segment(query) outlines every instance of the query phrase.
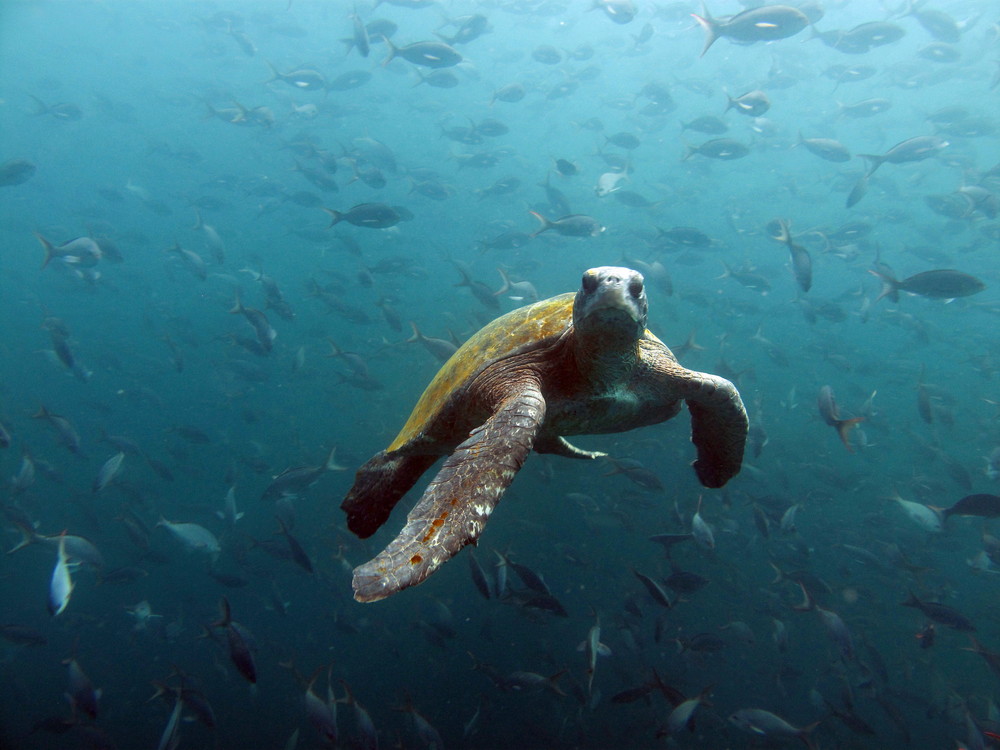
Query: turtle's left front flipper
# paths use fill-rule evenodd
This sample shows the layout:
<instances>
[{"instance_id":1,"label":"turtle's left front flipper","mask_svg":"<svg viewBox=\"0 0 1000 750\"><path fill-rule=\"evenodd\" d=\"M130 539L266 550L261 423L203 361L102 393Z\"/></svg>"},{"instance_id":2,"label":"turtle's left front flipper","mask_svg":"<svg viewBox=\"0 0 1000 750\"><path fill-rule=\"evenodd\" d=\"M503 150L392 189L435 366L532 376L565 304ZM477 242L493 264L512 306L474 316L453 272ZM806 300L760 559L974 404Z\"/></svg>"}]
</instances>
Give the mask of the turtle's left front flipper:
<instances>
[{"instance_id":1,"label":"turtle's left front flipper","mask_svg":"<svg viewBox=\"0 0 1000 750\"><path fill-rule=\"evenodd\" d=\"M691 441L696 446L698 457L693 466L700 481L705 487L718 488L723 486L741 470L749 423L745 408L737 389L729 380L715 375L688 370L675 365L683 374L673 382L677 389L676 396L685 400L690 411L692 428Z\"/></svg>"},{"instance_id":2,"label":"turtle's left front flipper","mask_svg":"<svg viewBox=\"0 0 1000 750\"><path fill-rule=\"evenodd\" d=\"M406 524L395 540L375 558L354 570L353 584L356 600L363 602L377 601L421 582L466 545L477 540L489 516L527 457L545 414L545 402L537 384L530 384L507 398L490 419L474 430L446 461L408 517Z\"/></svg>"}]
</instances>

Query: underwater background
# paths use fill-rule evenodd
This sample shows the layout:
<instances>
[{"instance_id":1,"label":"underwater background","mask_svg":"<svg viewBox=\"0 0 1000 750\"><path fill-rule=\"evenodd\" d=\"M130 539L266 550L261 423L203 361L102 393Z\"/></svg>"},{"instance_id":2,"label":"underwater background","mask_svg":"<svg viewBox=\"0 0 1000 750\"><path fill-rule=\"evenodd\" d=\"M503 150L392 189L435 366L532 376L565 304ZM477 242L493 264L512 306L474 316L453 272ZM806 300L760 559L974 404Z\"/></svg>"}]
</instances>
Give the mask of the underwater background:
<instances>
[{"instance_id":1,"label":"underwater background","mask_svg":"<svg viewBox=\"0 0 1000 750\"><path fill-rule=\"evenodd\" d=\"M986 0L794 3L777 9L724 0L693 2L589 0L152 2L7 0L0 7L0 493L4 550L0 563L0 745L4 748L400 748L847 747L978 748L1000 745L1000 608L997 603L1000 370L1000 13ZM392 441L449 350L504 311L577 288L585 269L623 264L645 274L651 328L689 368L729 377L739 388L752 422L743 471L720 491L698 485L686 409L670 422L629 433L576 438L578 446L611 454L592 462L532 454L479 539L423 584L371 605L353 601L350 573L393 539L431 471L374 537L361 541L347 530L340 504L361 464ZM714 546L687 538L696 514L712 530ZM970 515L940 511L971 495L985 495ZM469 571L474 559L489 581L481 591Z\"/></svg>"}]
</instances>

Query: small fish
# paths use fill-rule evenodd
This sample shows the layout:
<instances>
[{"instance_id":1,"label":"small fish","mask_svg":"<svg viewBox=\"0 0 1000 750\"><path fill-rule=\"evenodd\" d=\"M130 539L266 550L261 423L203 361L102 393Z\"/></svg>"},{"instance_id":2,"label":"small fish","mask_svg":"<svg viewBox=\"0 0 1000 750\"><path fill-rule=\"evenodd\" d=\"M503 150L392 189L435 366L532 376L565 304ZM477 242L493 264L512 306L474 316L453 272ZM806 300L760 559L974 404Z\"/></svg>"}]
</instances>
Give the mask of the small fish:
<instances>
[{"instance_id":1,"label":"small fish","mask_svg":"<svg viewBox=\"0 0 1000 750\"><path fill-rule=\"evenodd\" d=\"M804 292L808 292L812 283L812 261L809 252L802 246L794 242L790 230L790 225L786 220L776 219L769 224L768 228L771 232L771 238L786 245L789 250L791 256L793 272L800 289Z\"/></svg>"},{"instance_id":2,"label":"small fish","mask_svg":"<svg viewBox=\"0 0 1000 750\"><path fill-rule=\"evenodd\" d=\"M688 699L674 707L667 719L667 727L670 734L676 734L682 729L687 726L691 726L694 713L700 705L704 705L711 706L707 699L711 693L714 686L705 687L695 698Z\"/></svg>"},{"instance_id":3,"label":"small fish","mask_svg":"<svg viewBox=\"0 0 1000 750\"><path fill-rule=\"evenodd\" d=\"M628 175L623 172L610 172L602 174L599 178L594 190L597 197L604 197L621 189L622 183L628 180Z\"/></svg>"},{"instance_id":4,"label":"small fish","mask_svg":"<svg viewBox=\"0 0 1000 750\"><path fill-rule=\"evenodd\" d=\"M59 543L57 561L50 580L48 606L51 616L57 616L63 612L68 605L74 588L74 584L71 577L70 566L66 552L65 533L60 536Z\"/></svg>"},{"instance_id":5,"label":"small fish","mask_svg":"<svg viewBox=\"0 0 1000 750\"><path fill-rule=\"evenodd\" d=\"M97 494L104 490L118 475L121 471L123 462L125 457L125 453L120 451L105 462L100 469L92 484L92 493Z\"/></svg>"},{"instance_id":6,"label":"small fish","mask_svg":"<svg viewBox=\"0 0 1000 750\"><path fill-rule=\"evenodd\" d=\"M811 153L825 160L837 163L841 163L849 161L851 157L850 151L842 144L838 140L823 138L804 138L800 130L796 146L803 146Z\"/></svg>"},{"instance_id":7,"label":"small fish","mask_svg":"<svg viewBox=\"0 0 1000 750\"><path fill-rule=\"evenodd\" d=\"M63 661L68 667L69 689L67 695L70 701L73 711L81 711L91 719L96 719L98 714L98 703L102 694L101 689L95 689L91 680L82 669L74 657Z\"/></svg>"},{"instance_id":8,"label":"small fish","mask_svg":"<svg viewBox=\"0 0 1000 750\"><path fill-rule=\"evenodd\" d=\"M919 136L897 143L884 154L858 154L858 156L868 161L871 165L867 173L870 177L883 163L897 164L921 161L936 155L942 150L949 145L948 141L937 136Z\"/></svg>"},{"instance_id":9,"label":"small fish","mask_svg":"<svg viewBox=\"0 0 1000 750\"><path fill-rule=\"evenodd\" d=\"M727 95L728 102L725 112L734 109L741 114L752 117L759 117L763 115L770 109L771 103L765 92L758 90L754 90L734 98Z\"/></svg>"},{"instance_id":10,"label":"small fish","mask_svg":"<svg viewBox=\"0 0 1000 750\"><path fill-rule=\"evenodd\" d=\"M329 471L343 471L347 468L336 463L336 445L331 450L324 464L316 466L305 465L287 468L278 475L274 477L261 496L261 500L275 500L286 495L298 495L316 483L321 476Z\"/></svg>"},{"instance_id":11,"label":"small fish","mask_svg":"<svg viewBox=\"0 0 1000 750\"><path fill-rule=\"evenodd\" d=\"M387 65L396 57L400 57L413 64L433 68L445 68L454 66L462 62L463 56L456 50L444 42L417 42L401 47L397 47L387 38L383 36L383 40L388 49L388 54L382 65Z\"/></svg>"},{"instance_id":12,"label":"small fish","mask_svg":"<svg viewBox=\"0 0 1000 750\"><path fill-rule=\"evenodd\" d=\"M691 530L692 536L695 542L704 549L710 551L715 549L715 542L714 535L710 526L702 517L700 513L702 502L702 498L700 495L697 508L691 522Z\"/></svg>"},{"instance_id":13,"label":"small fish","mask_svg":"<svg viewBox=\"0 0 1000 750\"><path fill-rule=\"evenodd\" d=\"M714 18L704 9L705 16L690 14L706 32L706 40L700 56L703 56L719 37L725 37L739 43L748 44L760 41L771 41L790 37L805 29L810 23L809 18L799 10L785 5L760 6L719 20Z\"/></svg>"},{"instance_id":14,"label":"small fish","mask_svg":"<svg viewBox=\"0 0 1000 750\"><path fill-rule=\"evenodd\" d=\"M986 518L995 518L1000 517L1000 496L992 494L981 493L968 495L962 498L950 507L941 511L945 519L953 515L964 516L974 516Z\"/></svg>"},{"instance_id":15,"label":"small fish","mask_svg":"<svg viewBox=\"0 0 1000 750\"><path fill-rule=\"evenodd\" d=\"M661 585L653 579L648 576L633 569L633 573L643 584L649 594L657 603L669 610L673 605L668 595Z\"/></svg>"},{"instance_id":16,"label":"small fish","mask_svg":"<svg viewBox=\"0 0 1000 750\"><path fill-rule=\"evenodd\" d=\"M293 561L309 573L313 573L313 565L308 555L297 539L291 534L283 520L278 516L279 531L285 538L289 548Z\"/></svg>"},{"instance_id":17,"label":"small fish","mask_svg":"<svg viewBox=\"0 0 1000 750\"><path fill-rule=\"evenodd\" d=\"M227 598L223 596L220 601L221 618L217 621L210 624L209 628L225 628L230 659L241 675L251 684L255 684L257 680L257 670L253 654L255 647L254 639L247 629L238 623L232 620L230 606Z\"/></svg>"},{"instance_id":18,"label":"small fish","mask_svg":"<svg viewBox=\"0 0 1000 750\"><path fill-rule=\"evenodd\" d=\"M938 509L922 503L916 503L911 500L905 500L896 492L888 499L896 501L910 519L924 530L934 534L938 534L944 531L944 516Z\"/></svg>"},{"instance_id":19,"label":"small fish","mask_svg":"<svg viewBox=\"0 0 1000 750\"><path fill-rule=\"evenodd\" d=\"M79 237L68 241L60 245L56 246L38 232L34 233L44 250L45 254L42 265L44 269L53 259L57 259L68 265L83 268L92 268L102 259L103 253L98 243L89 237Z\"/></svg>"},{"instance_id":20,"label":"small fish","mask_svg":"<svg viewBox=\"0 0 1000 750\"><path fill-rule=\"evenodd\" d=\"M795 727L780 717L766 710L754 708L739 710L729 716L728 721L734 726L753 735L770 739L798 739L805 743L810 750L814 750L816 746L809 736L819 722L800 728Z\"/></svg>"},{"instance_id":21,"label":"small fish","mask_svg":"<svg viewBox=\"0 0 1000 750\"><path fill-rule=\"evenodd\" d=\"M254 308L247 308L242 303L239 289L236 290L234 306L229 310L230 314L241 314L254 330L258 344L265 353L269 353L273 348L277 333L270 323L265 313Z\"/></svg>"},{"instance_id":22,"label":"small fish","mask_svg":"<svg viewBox=\"0 0 1000 750\"><path fill-rule=\"evenodd\" d=\"M859 423L864 421L864 417L841 419L832 388L825 384L820 390L818 398L818 411L826 424L835 428L841 440L848 452L855 452L849 441L849 431Z\"/></svg>"},{"instance_id":23,"label":"small fish","mask_svg":"<svg viewBox=\"0 0 1000 750\"><path fill-rule=\"evenodd\" d=\"M23 159L11 159L0 165L0 186L13 186L22 184L32 178L37 170L37 165L29 160Z\"/></svg>"},{"instance_id":24,"label":"small fish","mask_svg":"<svg viewBox=\"0 0 1000 750\"><path fill-rule=\"evenodd\" d=\"M959 631L974 632L976 628L969 619L950 606L934 602L922 601L910 590L909 598L901 605L918 609L931 620Z\"/></svg>"},{"instance_id":25,"label":"small fish","mask_svg":"<svg viewBox=\"0 0 1000 750\"><path fill-rule=\"evenodd\" d=\"M551 230L563 236L584 237L597 237L607 229L599 221L592 217L586 215L576 214L567 215L555 220L550 220L535 211L528 211L541 222L541 227L529 236L533 238L544 232Z\"/></svg>"},{"instance_id":26,"label":"small fish","mask_svg":"<svg viewBox=\"0 0 1000 750\"><path fill-rule=\"evenodd\" d=\"M364 203L356 205L344 212L323 208L331 217L330 227L342 222L346 222L359 227L373 229L380 229L392 227L402 221L403 217L396 208L382 203Z\"/></svg>"},{"instance_id":27,"label":"small fish","mask_svg":"<svg viewBox=\"0 0 1000 750\"><path fill-rule=\"evenodd\" d=\"M721 138L708 141L698 146L687 146L681 161L687 161L692 156L697 154L709 158L724 160L735 160L746 156L751 152L747 146L735 140L726 138Z\"/></svg>"},{"instance_id":28,"label":"small fish","mask_svg":"<svg viewBox=\"0 0 1000 750\"><path fill-rule=\"evenodd\" d=\"M162 515L156 525L164 527L189 549L201 552L206 552L213 556L217 556L221 551L218 539L207 529L195 523L177 523L166 520Z\"/></svg>"},{"instance_id":29,"label":"small fish","mask_svg":"<svg viewBox=\"0 0 1000 750\"><path fill-rule=\"evenodd\" d=\"M899 290L915 295L938 299L952 299L977 294L985 289L986 285L976 277L956 270L946 269L927 271L916 274L899 281L891 275L880 271L869 269L869 272L882 282L883 287L876 301L886 297L897 303L899 299Z\"/></svg>"}]
</instances>

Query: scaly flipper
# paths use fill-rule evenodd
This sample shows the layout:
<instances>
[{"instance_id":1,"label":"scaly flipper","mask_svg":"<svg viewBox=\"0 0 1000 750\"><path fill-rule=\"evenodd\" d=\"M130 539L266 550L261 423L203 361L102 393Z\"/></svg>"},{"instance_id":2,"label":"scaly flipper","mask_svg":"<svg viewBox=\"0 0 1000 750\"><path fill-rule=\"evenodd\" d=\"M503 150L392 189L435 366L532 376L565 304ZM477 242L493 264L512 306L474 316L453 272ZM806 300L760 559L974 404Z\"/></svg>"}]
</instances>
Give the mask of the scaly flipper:
<instances>
[{"instance_id":1,"label":"scaly flipper","mask_svg":"<svg viewBox=\"0 0 1000 750\"><path fill-rule=\"evenodd\" d=\"M545 403L537 383L532 383L520 389L500 405L492 417L472 432L447 460L407 518L407 523L393 542L375 558L354 570L353 585L356 599L361 602L377 601L424 580L464 546L477 540L489 516L527 457L545 415Z\"/></svg>"},{"instance_id":2,"label":"scaly flipper","mask_svg":"<svg viewBox=\"0 0 1000 750\"><path fill-rule=\"evenodd\" d=\"M672 375L670 382L674 397L684 399L691 414L692 431L691 440L698 452L698 458L692 465L700 481L705 487L716 488L724 486L741 468L748 429L748 417L738 391L729 380L715 375L688 370L676 363L664 360L659 369L668 369Z\"/></svg>"},{"instance_id":3,"label":"scaly flipper","mask_svg":"<svg viewBox=\"0 0 1000 750\"><path fill-rule=\"evenodd\" d=\"M354 485L340 506L347 515L348 528L360 538L370 537L388 518L395 505L439 457L435 455L403 455L398 452L381 451L364 464L357 472Z\"/></svg>"}]
</instances>

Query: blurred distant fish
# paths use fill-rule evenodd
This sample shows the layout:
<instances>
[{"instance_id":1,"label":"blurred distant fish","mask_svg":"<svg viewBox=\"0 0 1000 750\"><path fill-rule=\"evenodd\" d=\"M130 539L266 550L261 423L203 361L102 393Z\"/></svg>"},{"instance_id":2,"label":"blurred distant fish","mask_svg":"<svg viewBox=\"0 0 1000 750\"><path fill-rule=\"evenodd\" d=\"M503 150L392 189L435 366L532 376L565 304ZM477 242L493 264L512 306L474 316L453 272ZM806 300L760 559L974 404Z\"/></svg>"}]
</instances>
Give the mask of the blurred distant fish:
<instances>
[{"instance_id":1,"label":"blurred distant fish","mask_svg":"<svg viewBox=\"0 0 1000 750\"><path fill-rule=\"evenodd\" d=\"M211 623L210 628L225 628L230 659L241 675L251 684L255 684L257 680L257 670L253 652L255 648L255 643L253 637L247 629L232 619L230 606L227 597L222 597L220 604L221 616L219 620Z\"/></svg>"},{"instance_id":2,"label":"blurred distant fish","mask_svg":"<svg viewBox=\"0 0 1000 750\"><path fill-rule=\"evenodd\" d=\"M687 161L692 156L697 154L709 158L724 160L733 160L745 157L750 152L747 146L735 140L726 138L721 138L708 141L698 146L687 145L681 161Z\"/></svg>"},{"instance_id":3,"label":"blurred distant fish","mask_svg":"<svg viewBox=\"0 0 1000 750\"><path fill-rule=\"evenodd\" d=\"M57 616L63 612L69 603L74 586L71 576L69 562L66 552L65 535L60 537L56 563L51 576L49 590L49 611L52 616Z\"/></svg>"},{"instance_id":4,"label":"blurred distant fish","mask_svg":"<svg viewBox=\"0 0 1000 750\"><path fill-rule=\"evenodd\" d=\"M225 263L226 255L225 245L217 230L211 225L204 223L200 211L196 209L196 222L192 230L202 232L211 255L217 264L221 265Z\"/></svg>"},{"instance_id":5,"label":"blurred distant fish","mask_svg":"<svg viewBox=\"0 0 1000 750\"><path fill-rule=\"evenodd\" d=\"M33 177L37 170L37 166L32 162L26 159L12 159L0 164L0 187L5 186L13 186L21 184Z\"/></svg>"},{"instance_id":6,"label":"blurred distant fish","mask_svg":"<svg viewBox=\"0 0 1000 750\"><path fill-rule=\"evenodd\" d=\"M702 57L719 37L725 37L739 43L748 44L760 41L771 41L790 37L805 29L809 24L809 18L798 9L784 5L760 6L729 17L715 19L704 9L705 16L690 14L706 32L706 40L701 53Z\"/></svg>"},{"instance_id":7,"label":"blurred distant fish","mask_svg":"<svg viewBox=\"0 0 1000 750\"><path fill-rule=\"evenodd\" d=\"M329 471L343 471L347 468L336 463L336 447L332 447L325 463L321 465L313 466L306 465L288 468L276 476L272 480L261 496L261 500L275 500L286 495L298 495L316 483L321 476Z\"/></svg>"},{"instance_id":8,"label":"blurred distant fish","mask_svg":"<svg viewBox=\"0 0 1000 750\"><path fill-rule=\"evenodd\" d=\"M802 292L809 292L812 282L812 261L808 250L793 241L788 222L782 219L776 219L768 224L768 229L771 234L771 238L778 242L785 244L790 251L793 271L796 280Z\"/></svg>"},{"instance_id":9,"label":"blurred distant fish","mask_svg":"<svg viewBox=\"0 0 1000 750\"><path fill-rule=\"evenodd\" d=\"M752 117L759 117L763 115L770 109L771 103L765 92L758 90L753 90L734 98L727 95L728 102L725 111L726 112L733 109L742 114Z\"/></svg>"},{"instance_id":10,"label":"blurred distant fish","mask_svg":"<svg viewBox=\"0 0 1000 750\"><path fill-rule=\"evenodd\" d=\"M268 83L279 80L298 89L306 91L323 90L327 88L327 82L323 74L314 69L306 68L294 70L288 73L281 73L269 62L265 60L272 73L272 78L265 82Z\"/></svg>"},{"instance_id":11,"label":"blurred distant fish","mask_svg":"<svg viewBox=\"0 0 1000 750\"><path fill-rule=\"evenodd\" d=\"M850 151L842 144L838 141L832 139L818 138L805 139L799 130L798 139L796 146L802 146L815 155L828 161L839 163L848 162L851 158Z\"/></svg>"},{"instance_id":12,"label":"blurred distant fish","mask_svg":"<svg viewBox=\"0 0 1000 750\"><path fill-rule=\"evenodd\" d=\"M629 24L634 18L637 12L637 8L632 0L595 0L590 10L601 9L607 17L615 23L621 25Z\"/></svg>"},{"instance_id":13,"label":"blurred distant fish","mask_svg":"<svg viewBox=\"0 0 1000 750\"><path fill-rule=\"evenodd\" d=\"M867 160L870 164L868 171L869 176L873 173L884 163L897 164L921 161L934 156L949 145L948 141L937 136L919 136L899 142L883 154L857 154L862 158Z\"/></svg>"},{"instance_id":14,"label":"blurred distant fish","mask_svg":"<svg viewBox=\"0 0 1000 750\"><path fill-rule=\"evenodd\" d=\"M244 513L237 511L235 495L235 486L230 486L226 494L222 511L216 511L216 515L225 523L228 529L234 528L237 522L244 517Z\"/></svg>"},{"instance_id":15,"label":"blurred distant fish","mask_svg":"<svg viewBox=\"0 0 1000 750\"><path fill-rule=\"evenodd\" d=\"M75 658L71 658L64 661L68 668L69 687L67 695L74 713L80 711L91 719L96 719L98 714L98 702L102 695L102 690L94 688L93 683L83 670Z\"/></svg>"},{"instance_id":16,"label":"blurred distant fish","mask_svg":"<svg viewBox=\"0 0 1000 750\"><path fill-rule=\"evenodd\" d=\"M541 222L541 227L532 234L533 238L544 232L551 230L564 236L583 237L597 237L607 229L599 221L590 216L578 214L567 215L557 219L551 220L534 211L528 211Z\"/></svg>"},{"instance_id":17,"label":"blurred distant fish","mask_svg":"<svg viewBox=\"0 0 1000 750\"><path fill-rule=\"evenodd\" d=\"M32 418L45 420L55 429L60 442L71 452L82 456L81 441L78 431L68 418L48 411L44 404Z\"/></svg>"},{"instance_id":18,"label":"blurred distant fish","mask_svg":"<svg viewBox=\"0 0 1000 750\"><path fill-rule=\"evenodd\" d=\"M266 315L261 311L254 308L247 308L242 303L240 294L237 288L233 307L228 311L232 314L241 314L254 330L258 344L266 354L272 350L277 333L270 323Z\"/></svg>"},{"instance_id":19,"label":"blurred distant fish","mask_svg":"<svg viewBox=\"0 0 1000 750\"><path fill-rule=\"evenodd\" d=\"M84 268L91 268L99 262L103 255L98 243L89 237L79 237L57 246L36 231L35 235L43 247L45 254L42 265L44 269L53 259L57 259L69 265Z\"/></svg>"},{"instance_id":20,"label":"blurred distant fish","mask_svg":"<svg viewBox=\"0 0 1000 750\"><path fill-rule=\"evenodd\" d=\"M83 117L83 113L79 106L70 102L62 102L51 105L48 105L39 98L29 94L29 95L35 102L35 110L31 113L36 116L47 115L61 121L75 121L79 120Z\"/></svg>"},{"instance_id":21,"label":"blurred distant fish","mask_svg":"<svg viewBox=\"0 0 1000 750\"><path fill-rule=\"evenodd\" d=\"M825 384L820 390L818 398L818 408L821 416L826 424L834 427L848 452L854 452L849 440L848 434L851 428L864 421L864 417L848 419L841 419L832 388Z\"/></svg>"},{"instance_id":22,"label":"blurred distant fish","mask_svg":"<svg viewBox=\"0 0 1000 750\"><path fill-rule=\"evenodd\" d=\"M218 540L212 532L200 525L194 523L172 522L161 516L156 525L164 527L185 546L192 550L208 553L214 557L222 551Z\"/></svg>"},{"instance_id":23,"label":"blurred distant fish","mask_svg":"<svg viewBox=\"0 0 1000 750\"><path fill-rule=\"evenodd\" d=\"M930 298L950 299L969 296L984 290L986 286L982 281L975 277L957 270L945 269L922 272L900 280L884 272L869 269L869 273L877 277L884 285L876 301L886 297L897 303L899 299L899 291Z\"/></svg>"},{"instance_id":24,"label":"blurred distant fish","mask_svg":"<svg viewBox=\"0 0 1000 750\"><path fill-rule=\"evenodd\" d=\"M92 484L92 493L97 494L104 490L117 476L120 473L125 456L125 452L119 452L107 460L102 466Z\"/></svg>"},{"instance_id":25,"label":"blurred distant fish","mask_svg":"<svg viewBox=\"0 0 1000 750\"><path fill-rule=\"evenodd\" d=\"M343 221L359 227L375 229L380 229L394 226L404 219L394 207L380 203L364 203L359 204L344 212L323 208L331 217L330 227Z\"/></svg>"},{"instance_id":26,"label":"blurred distant fish","mask_svg":"<svg viewBox=\"0 0 1000 750\"><path fill-rule=\"evenodd\" d=\"M434 68L442 68L451 67L461 62L463 58L459 52L447 44L440 42L433 42L429 41L413 43L402 47L396 47L388 38L382 37L389 51L383 65L386 65L396 57L400 57L414 64Z\"/></svg>"}]
</instances>

